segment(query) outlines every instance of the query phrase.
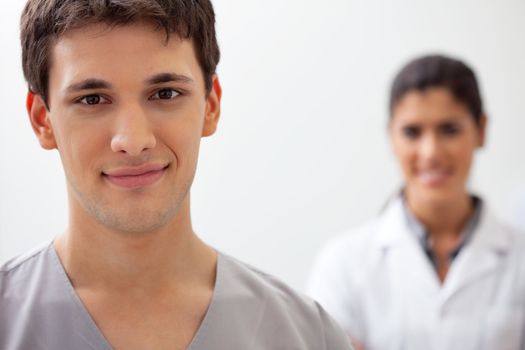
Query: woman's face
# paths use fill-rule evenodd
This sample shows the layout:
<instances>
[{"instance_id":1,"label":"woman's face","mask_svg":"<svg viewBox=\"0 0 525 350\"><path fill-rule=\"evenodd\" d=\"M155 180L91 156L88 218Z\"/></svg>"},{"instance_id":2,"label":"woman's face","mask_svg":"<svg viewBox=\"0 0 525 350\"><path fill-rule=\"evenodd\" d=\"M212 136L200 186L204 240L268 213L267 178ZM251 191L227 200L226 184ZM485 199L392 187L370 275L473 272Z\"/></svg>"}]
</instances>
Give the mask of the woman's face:
<instances>
[{"instance_id":1,"label":"woman's face","mask_svg":"<svg viewBox=\"0 0 525 350\"><path fill-rule=\"evenodd\" d=\"M436 87L423 91L412 90L405 94L393 108L390 124L390 136L393 149L404 174L406 190L408 195L414 199L426 201L446 201L465 194L467 181L474 152L477 148L483 145L485 131L486 117L482 118L479 127L466 106L455 99L448 89Z\"/></svg>"}]
</instances>

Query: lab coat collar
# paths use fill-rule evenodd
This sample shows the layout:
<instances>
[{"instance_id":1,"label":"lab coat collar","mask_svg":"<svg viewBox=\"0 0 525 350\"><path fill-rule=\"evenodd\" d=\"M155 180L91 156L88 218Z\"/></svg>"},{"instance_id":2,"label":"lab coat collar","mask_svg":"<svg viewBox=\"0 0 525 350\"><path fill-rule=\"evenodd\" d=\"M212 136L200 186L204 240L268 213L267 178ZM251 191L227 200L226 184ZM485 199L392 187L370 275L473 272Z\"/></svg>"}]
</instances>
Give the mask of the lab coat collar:
<instances>
[{"instance_id":1,"label":"lab coat collar","mask_svg":"<svg viewBox=\"0 0 525 350\"><path fill-rule=\"evenodd\" d=\"M378 234L372 239L372 244L380 250L382 255L392 250L400 250L397 254L403 261L398 263L405 267L399 272L403 274L410 271L412 276L418 276L418 281L419 288L424 288L430 291L439 291L444 303L459 290L486 275L495 271L502 261L502 257L512 248L513 240L512 232L504 227L494 216L485 201L482 209L480 221L473 235L452 264L444 283L440 285L436 274L414 236L409 234L407 224L404 216L401 198L395 198L382 214L377 223Z\"/></svg>"},{"instance_id":2,"label":"lab coat collar","mask_svg":"<svg viewBox=\"0 0 525 350\"><path fill-rule=\"evenodd\" d=\"M471 244L477 248L491 251L498 254L504 254L512 247L513 239L512 232L501 223L497 219L486 203L484 203L481 214L479 225L473 237Z\"/></svg>"},{"instance_id":3,"label":"lab coat collar","mask_svg":"<svg viewBox=\"0 0 525 350\"><path fill-rule=\"evenodd\" d=\"M402 197L396 197L384 210L378 223L379 227L378 228L379 234L375 236L374 244L380 249L384 249L389 248L407 239L407 229L403 209Z\"/></svg>"},{"instance_id":4,"label":"lab coat collar","mask_svg":"<svg viewBox=\"0 0 525 350\"><path fill-rule=\"evenodd\" d=\"M391 276L395 279L399 281L399 285L405 294L409 295L417 289L420 292L428 293L432 295L439 292L440 284L437 275L432 264L426 255L416 237L409 232L408 224L406 220L401 197L397 197L387 206L377 222L377 233L372 240L372 246L376 246L376 254L374 254L372 264L389 264L392 272L395 276Z\"/></svg>"},{"instance_id":5,"label":"lab coat collar","mask_svg":"<svg viewBox=\"0 0 525 350\"><path fill-rule=\"evenodd\" d=\"M444 301L450 298L461 289L470 285L484 276L496 272L505 257L512 247L513 243L513 237L511 232L495 218L489 208L485 205L481 214L481 219L478 227L471 241L465 246L456 259L449 270L443 289L443 295Z\"/></svg>"},{"instance_id":6,"label":"lab coat collar","mask_svg":"<svg viewBox=\"0 0 525 350\"><path fill-rule=\"evenodd\" d=\"M478 249L488 250L499 254L503 254L509 250L512 245L512 234L507 230L503 229L498 221L493 215L486 202L483 203L480 221L471 240L467 245L475 246ZM392 247L399 243L407 240L408 227L404 216L402 199L399 197L393 200L386 208L378 222L380 234L376 235L374 241L374 245L381 249Z\"/></svg>"}]
</instances>

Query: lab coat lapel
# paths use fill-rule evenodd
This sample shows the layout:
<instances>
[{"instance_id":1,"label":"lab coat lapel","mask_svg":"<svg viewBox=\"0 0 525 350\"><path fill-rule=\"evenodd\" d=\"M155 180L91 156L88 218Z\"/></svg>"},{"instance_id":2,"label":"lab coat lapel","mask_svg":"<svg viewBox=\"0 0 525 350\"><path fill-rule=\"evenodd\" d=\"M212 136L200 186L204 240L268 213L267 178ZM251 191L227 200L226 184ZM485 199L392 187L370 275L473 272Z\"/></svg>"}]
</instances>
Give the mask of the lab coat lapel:
<instances>
[{"instance_id":1,"label":"lab coat lapel","mask_svg":"<svg viewBox=\"0 0 525 350\"><path fill-rule=\"evenodd\" d=\"M376 246L383 251L384 259L387 259L385 266L392 270L390 275L395 276L406 295L409 295L423 291L433 295L440 289L440 284L432 265L416 238L410 232L404 214L401 199L398 198L388 207L381 220L379 229L380 233L377 237Z\"/></svg>"},{"instance_id":2,"label":"lab coat lapel","mask_svg":"<svg viewBox=\"0 0 525 350\"><path fill-rule=\"evenodd\" d=\"M484 207L479 225L470 241L462 250L452 265L445 282L442 296L444 303L456 293L463 288L477 281L488 274L495 273L502 262L503 256L508 252L512 244L512 237L508 231L501 227L488 210Z\"/></svg>"}]
</instances>

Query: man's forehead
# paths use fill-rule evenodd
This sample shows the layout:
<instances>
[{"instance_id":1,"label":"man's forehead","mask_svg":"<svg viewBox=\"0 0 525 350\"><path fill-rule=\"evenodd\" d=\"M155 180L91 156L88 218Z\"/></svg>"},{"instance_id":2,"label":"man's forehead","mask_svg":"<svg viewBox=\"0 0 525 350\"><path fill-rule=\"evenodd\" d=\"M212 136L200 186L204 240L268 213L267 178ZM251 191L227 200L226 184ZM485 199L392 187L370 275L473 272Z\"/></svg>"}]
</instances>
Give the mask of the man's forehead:
<instances>
[{"instance_id":1,"label":"man's forehead","mask_svg":"<svg viewBox=\"0 0 525 350\"><path fill-rule=\"evenodd\" d=\"M50 70L51 81L54 71L60 71L61 76L69 76L68 86L74 81L78 82L86 79L93 78L107 80L109 76L116 76L120 73L125 74L133 74L133 78L150 81L164 78L189 83L196 80L195 75L200 74L200 69L191 40L183 40L175 35L170 37L166 42L166 33L147 23L139 23L122 26L109 26L104 23L97 23L74 29L65 33L58 38L52 50ZM159 78L158 74L165 74Z\"/></svg>"}]
</instances>

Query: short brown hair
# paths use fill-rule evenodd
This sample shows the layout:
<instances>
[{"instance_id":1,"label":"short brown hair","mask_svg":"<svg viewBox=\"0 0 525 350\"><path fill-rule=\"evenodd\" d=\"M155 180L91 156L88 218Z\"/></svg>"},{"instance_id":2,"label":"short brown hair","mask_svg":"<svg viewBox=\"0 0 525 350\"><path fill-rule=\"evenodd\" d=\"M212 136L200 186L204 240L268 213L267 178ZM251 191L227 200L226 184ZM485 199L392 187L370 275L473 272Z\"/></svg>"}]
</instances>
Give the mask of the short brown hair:
<instances>
[{"instance_id":1,"label":"short brown hair","mask_svg":"<svg viewBox=\"0 0 525 350\"><path fill-rule=\"evenodd\" d=\"M216 37L215 26L215 14L210 0L28 0L21 17L21 38L23 71L29 87L30 91L41 96L48 105L48 87L51 47L61 35L70 30L96 23L105 23L111 26L118 26L130 24L140 21L146 21L154 24L165 31L167 41L172 33L183 39L192 40L196 51L197 58L203 72L207 93L211 88L213 75L220 58L220 53Z\"/></svg>"}]
</instances>

